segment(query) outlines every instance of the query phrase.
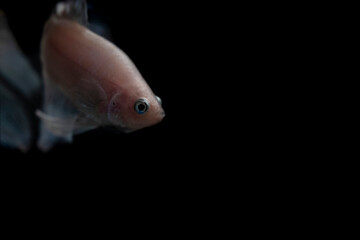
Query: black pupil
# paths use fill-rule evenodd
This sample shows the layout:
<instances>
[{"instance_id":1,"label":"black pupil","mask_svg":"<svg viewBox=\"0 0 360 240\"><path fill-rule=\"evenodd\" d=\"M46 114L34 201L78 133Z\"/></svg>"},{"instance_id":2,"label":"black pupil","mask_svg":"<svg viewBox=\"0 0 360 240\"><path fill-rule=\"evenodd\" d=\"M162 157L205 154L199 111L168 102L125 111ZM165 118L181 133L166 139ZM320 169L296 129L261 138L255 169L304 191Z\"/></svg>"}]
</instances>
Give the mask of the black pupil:
<instances>
[{"instance_id":1,"label":"black pupil","mask_svg":"<svg viewBox=\"0 0 360 240\"><path fill-rule=\"evenodd\" d=\"M146 107L144 103L140 103L139 105L138 103L138 110L141 112L145 111Z\"/></svg>"}]
</instances>

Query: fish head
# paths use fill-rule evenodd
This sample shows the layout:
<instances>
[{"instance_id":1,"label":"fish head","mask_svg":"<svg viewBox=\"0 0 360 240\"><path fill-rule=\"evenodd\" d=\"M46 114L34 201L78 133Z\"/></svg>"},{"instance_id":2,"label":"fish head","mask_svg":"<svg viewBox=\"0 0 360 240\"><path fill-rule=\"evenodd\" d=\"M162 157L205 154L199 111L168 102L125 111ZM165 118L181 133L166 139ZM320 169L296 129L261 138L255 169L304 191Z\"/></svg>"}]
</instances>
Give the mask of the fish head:
<instances>
[{"instance_id":1,"label":"fish head","mask_svg":"<svg viewBox=\"0 0 360 240\"><path fill-rule=\"evenodd\" d=\"M154 125L160 122L165 117L165 113L162 107L161 99L150 91L146 89L144 90L138 89L132 91L122 92L120 91L113 95L108 105L108 120L114 125L120 128L126 132L130 132Z\"/></svg>"}]
</instances>

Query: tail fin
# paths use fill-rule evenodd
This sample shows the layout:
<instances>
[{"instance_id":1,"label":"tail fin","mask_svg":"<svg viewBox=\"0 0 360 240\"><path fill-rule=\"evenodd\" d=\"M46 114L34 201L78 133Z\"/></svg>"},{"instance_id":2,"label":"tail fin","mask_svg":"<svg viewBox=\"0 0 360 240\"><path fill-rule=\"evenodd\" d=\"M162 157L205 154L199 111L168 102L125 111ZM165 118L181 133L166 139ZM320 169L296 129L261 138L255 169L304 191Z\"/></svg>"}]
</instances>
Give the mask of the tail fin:
<instances>
[{"instance_id":1,"label":"tail fin","mask_svg":"<svg viewBox=\"0 0 360 240\"><path fill-rule=\"evenodd\" d=\"M85 26L86 26L88 21L87 10L87 5L86 0L69 0L65 2L61 2L56 5L55 11L55 15L59 17L61 17L73 20Z\"/></svg>"},{"instance_id":2,"label":"tail fin","mask_svg":"<svg viewBox=\"0 0 360 240\"><path fill-rule=\"evenodd\" d=\"M12 34L8 26L5 14L0 9L0 144L12 148L17 148L25 152L30 148L35 137L35 123L36 119L33 113L36 107L36 100L40 97L41 83L40 77L33 68L28 60L21 51Z\"/></svg>"},{"instance_id":3,"label":"tail fin","mask_svg":"<svg viewBox=\"0 0 360 240\"><path fill-rule=\"evenodd\" d=\"M32 120L30 112L23 100L19 95L19 93L6 83L4 78L0 73L0 145L11 148L15 148L19 149L24 152L27 152L30 148L32 144L33 138L32 124Z\"/></svg>"},{"instance_id":4,"label":"tail fin","mask_svg":"<svg viewBox=\"0 0 360 240\"><path fill-rule=\"evenodd\" d=\"M38 95L41 87L41 79L32 66L26 57L22 52L8 26L6 17L4 13L0 10L0 71L6 80L7 80L30 101L34 95Z\"/></svg>"}]
</instances>

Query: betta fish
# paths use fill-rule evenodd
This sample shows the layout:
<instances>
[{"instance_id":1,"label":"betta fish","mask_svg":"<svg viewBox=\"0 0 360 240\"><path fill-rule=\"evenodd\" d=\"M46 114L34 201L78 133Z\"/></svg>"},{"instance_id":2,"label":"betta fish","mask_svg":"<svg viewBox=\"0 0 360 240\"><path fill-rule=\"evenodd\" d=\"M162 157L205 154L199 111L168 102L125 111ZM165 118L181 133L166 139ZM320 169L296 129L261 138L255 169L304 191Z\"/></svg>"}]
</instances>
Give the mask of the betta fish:
<instances>
[{"instance_id":1,"label":"betta fish","mask_svg":"<svg viewBox=\"0 0 360 240\"><path fill-rule=\"evenodd\" d=\"M130 132L157 124L162 120L165 115L160 98L155 95L134 64L126 54L111 42L87 28L87 5L85 0L74 0L58 3L53 13L45 24L40 46L40 57L42 65L42 73L44 84L44 90L42 107L35 112L40 119L40 134L37 145L42 151L48 151L58 142L71 142L74 135L102 126L112 126L124 132Z\"/></svg>"}]
</instances>

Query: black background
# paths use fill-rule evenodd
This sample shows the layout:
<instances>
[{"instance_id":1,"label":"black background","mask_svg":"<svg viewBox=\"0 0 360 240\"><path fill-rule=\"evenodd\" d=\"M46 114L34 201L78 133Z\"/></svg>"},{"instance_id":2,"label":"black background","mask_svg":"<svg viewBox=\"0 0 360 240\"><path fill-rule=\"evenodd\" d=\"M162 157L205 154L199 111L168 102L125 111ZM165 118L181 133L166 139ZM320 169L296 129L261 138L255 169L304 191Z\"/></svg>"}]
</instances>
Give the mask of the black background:
<instances>
[{"instance_id":1,"label":"black background","mask_svg":"<svg viewBox=\"0 0 360 240\"><path fill-rule=\"evenodd\" d=\"M151 159L159 159L157 163L171 162L175 159L187 162L197 166L208 166L203 163L212 160L214 164L221 165L224 160L232 159L251 158L272 153L281 148L290 136L295 134L290 123L294 116L286 113L294 106L285 106L295 89L289 79L294 64L289 57L292 52L291 33L284 20L270 12L265 4L243 5L211 3L174 2L168 3L145 3L141 1L120 2L116 4L100 1L89 1L95 13L103 18L110 28L114 43L129 55L153 90L162 100L166 116L160 124L128 134L116 134L101 130L91 132L76 136L72 145L59 145L50 152L43 154L34 149L27 154L1 149L10 156L58 159L67 159L71 156L79 160L89 160L93 156L99 156L104 161L120 162L147 161ZM8 17L9 24L16 38L26 55L38 57L42 29L57 1L47 1L14 3L9 1L2 6ZM281 98L285 92L287 98ZM283 31L287 35L283 39ZM290 91L282 91L284 87Z\"/></svg>"},{"instance_id":2,"label":"black background","mask_svg":"<svg viewBox=\"0 0 360 240\"><path fill-rule=\"evenodd\" d=\"M97 205L111 213L118 209L122 210L134 204L150 216L161 216L170 225L174 218L183 217L185 223L193 222L194 229L205 219L218 223L220 219L230 226L237 223L233 218L239 216L252 224L253 217L268 224L268 217L283 217L278 213L283 208L286 213L284 220L294 215L294 208L304 212L307 218L316 212L306 206L321 206L325 200L316 205L316 196L328 183L329 177L322 178L321 174L330 163L316 165L316 158L323 158L319 140L316 136L316 127L313 114L305 114L303 103L310 96L308 89L314 89L312 75L307 72L312 55L307 50L306 40L311 46L314 36L303 34L296 26L297 21L303 22L307 16L301 8L299 15L295 14L299 6L287 6L255 2L252 7L241 5L220 6L218 2L195 5L191 2L146 3L142 1L120 2L117 6L111 1L91 1L96 9L108 21L115 43L129 55L154 91L162 98L166 116L161 124L129 134L116 134L99 131L76 136L72 144L57 146L51 152L44 154L34 149L27 154L0 148L0 161L18 164L14 176L5 177L3 183L8 186L24 174L29 181L20 181L19 187L11 188L15 192L23 192L21 186L28 187L20 199L19 206L27 202L22 199L36 198L37 192L46 193L46 198L40 204L47 202L62 210L67 204L74 206L74 196L84 195L85 199L75 202L76 207L85 205L95 199L104 199L83 210L93 215L92 207ZM10 26L24 52L30 56L37 55L43 25L57 1L1 1L0 7L7 13ZM45 161L12 161L16 159L49 160ZM60 199L61 204L53 204L53 199ZM2 174L10 168L1 168ZM249 218L243 214L250 210ZM336 171L326 171L336 176ZM45 184L45 188L35 189ZM318 182L311 179L321 178Z\"/></svg>"},{"instance_id":3,"label":"black background","mask_svg":"<svg viewBox=\"0 0 360 240\"><path fill-rule=\"evenodd\" d=\"M27 154L0 149L12 156L50 158L64 159L74 155L77 160L89 160L91 156L99 156L105 161L130 162L136 159L143 161L158 159L158 164L175 160L191 162L198 166L205 166L204 161L214 160L215 165L226 159L237 159L268 155L272 153L286 155L286 149L291 149L297 144L290 139L298 134L306 120L301 120L301 114L294 111L297 103L290 101L300 85L295 81L303 79L299 52L305 52L296 41L299 35L296 31L296 22L289 21L295 10L290 8L284 15L277 14L276 7L258 3L238 5L218 2L208 3L179 2L163 3L145 3L141 1L131 1L115 3L100 1L89 1L96 14L100 15L110 28L114 43L126 52L134 62L155 93L161 97L166 115L163 121L158 125L128 134L116 134L101 130L76 136L72 144L55 147L51 152L44 154L34 150ZM40 1L35 4L29 1L12 2L8 1L1 6L8 16L10 26L23 51L29 56L38 56L41 34L44 23L49 16L57 1ZM303 122L299 124L292 122L299 119ZM294 61L292 55L299 60Z\"/></svg>"},{"instance_id":4,"label":"black background","mask_svg":"<svg viewBox=\"0 0 360 240\"><path fill-rule=\"evenodd\" d=\"M130 56L155 93L162 98L166 116L161 124L129 134L116 134L100 130L76 136L71 145L59 145L46 154L34 149L27 153L0 148L1 161L17 165L14 176L25 175L30 183L21 181L32 193L35 185L49 185L39 190L50 196L44 200L61 199L60 192L70 192L71 196L91 192L84 195L90 199L105 199L105 209L111 212L114 205L122 209L128 207L119 202L124 199L144 209L154 209L151 216L156 216L158 208L166 213L164 219L183 215L188 223L195 213L210 219L219 212L232 214L238 210L249 209L252 216L259 217L252 212L257 209L277 209L272 201L282 204L299 198L299 193L291 194L305 179L317 174L316 168L305 161L313 156L307 149L316 149L318 145L310 143L311 136L300 137L307 134L304 123L312 121L303 117L290 99L299 85L291 83L300 78L303 65L293 61L292 56L299 57L298 51L304 51L292 40L298 38L298 33L291 35L292 24L287 16L278 17L277 12L260 2L256 2L252 7L235 5L220 6L218 2L196 5L192 2L145 3L141 1L121 1L116 5L111 1L90 1L110 27L114 42ZM15 1L2 2L1 8L7 13L10 26L23 51L29 56L37 56L43 25L55 5L55 1ZM5 184L13 182L17 177L6 177ZM18 159L30 159L35 161L12 161ZM294 11L289 7L287 14L292 15ZM286 198L278 199L285 192ZM114 203L107 209L107 202ZM307 169L298 175L299 169ZM56 193L50 195L52 188ZM65 200L72 202L71 198Z\"/></svg>"},{"instance_id":5,"label":"black background","mask_svg":"<svg viewBox=\"0 0 360 240\"><path fill-rule=\"evenodd\" d=\"M96 14L109 26L114 43L126 52L136 65L154 92L161 97L166 116L162 122L158 125L128 134L115 134L102 129L76 136L73 143L69 145L59 145L49 152L44 154L34 148L29 153L23 154L17 151L1 148L1 157L6 156L7 159L18 157L22 158L94 161L90 158L94 156L104 161L118 161L125 162L137 159L141 161L159 159L170 161L175 158L186 160L203 158L212 147L215 141L224 140L215 136L217 132L221 132L223 128L216 119L222 114L217 102L221 99L222 94L216 85L225 79L220 79L217 72L220 64L214 64L217 60L217 50L212 50L219 34L216 30L216 12L208 10L209 5L196 6L190 3L149 4L141 1L121 2L115 5L104 1L88 1ZM24 1L16 2L8 1L1 5L7 16L10 27L24 53L29 56L36 68L40 70L38 57L40 40L43 26L54 7L57 1L40 1L35 3L31 1Z\"/></svg>"}]
</instances>

